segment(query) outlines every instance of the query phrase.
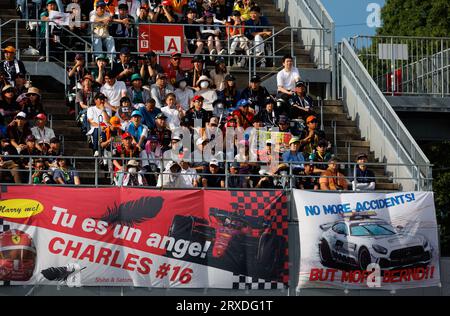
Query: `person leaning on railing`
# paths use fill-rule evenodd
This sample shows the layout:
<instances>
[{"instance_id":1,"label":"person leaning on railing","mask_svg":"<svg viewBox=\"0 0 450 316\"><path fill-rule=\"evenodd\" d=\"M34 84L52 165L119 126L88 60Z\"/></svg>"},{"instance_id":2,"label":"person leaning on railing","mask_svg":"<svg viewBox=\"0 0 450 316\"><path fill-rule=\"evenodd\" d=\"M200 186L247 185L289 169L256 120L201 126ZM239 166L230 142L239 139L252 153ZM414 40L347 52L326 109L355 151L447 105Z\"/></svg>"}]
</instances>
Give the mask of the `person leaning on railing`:
<instances>
[{"instance_id":1,"label":"person leaning on railing","mask_svg":"<svg viewBox=\"0 0 450 316\"><path fill-rule=\"evenodd\" d=\"M129 14L129 6L125 3L120 3L118 7L118 14L113 15L112 20L113 23L110 26L109 31L115 39L117 48L120 49L124 47L128 47L134 51L136 39L133 39L136 33L135 24L135 18Z\"/></svg>"},{"instance_id":2,"label":"person leaning on railing","mask_svg":"<svg viewBox=\"0 0 450 316\"><path fill-rule=\"evenodd\" d=\"M0 182L3 182L3 174L2 170L8 170L13 178L15 183L21 183L20 175L18 170L19 166L17 162L18 158L13 158L7 157L13 155L18 155L16 148L11 144L10 139L5 137L1 139L1 147L0 149L1 153L0 158Z\"/></svg>"},{"instance_id":3,"label":"person leaning on railing","mask_svg":"<svg viewBox=\"0 0 450 316\"><path fill-rule=\"evenodd\" d=\"M91 13L90 18L90 23L92 21L93 37L92 47L95 52L94 55L98 57L99 53L103 51L103 43L106 47L107 51L109 54L109 58L111 65L113 62L113 55L116 51L114 39L112 36L110 36L108 28L112 20L112 17L110 13L106 11L106 4L103 0L99 0L96 4L96 9Z\"/></svg>"},{"instance_id":4,"label":"person leaning on railing","mask_svg":"<svg viewBox=\"0 0 450 316\"><path fill-rule=\"evenodd\" d=\"M375 175L373 171L368 169L367 165L366 165L368 161L368 157L366 153L359 153L356 158L357 164L355 167L354 179L352 182L352 187L354 191L367 190L375 190L376 183L375 182Z\"/></svg>"},{"instance_id":5,"label":"person leaning on railing","mask_svg":"<svg viewBox=\"0 0 450 316\"><path fill-rule=\"evenodd\" d=\"M79 185L81 184L78 172L73 168L68 165L67 162L66 158L62 157L58 157L56 161L57 161L57 168L54 170L53 175L53 180L54 180L56 184L62 184Z\"/></svg>"},{"instance_id":6,"label":"person leaning on railing","mask_svg":"<svg viewBox=\"0 0 450 316\"><path fill-rule=\"evenodd\" d=\"M339 162L337 158L333 158L328 161L328 169L321 174L319 181L320 186L320 190L330 190L334 191L339 190L348 190L348 182L345 178L343 174L338 171L338 162Z\"/></svg>"}]
</instances>

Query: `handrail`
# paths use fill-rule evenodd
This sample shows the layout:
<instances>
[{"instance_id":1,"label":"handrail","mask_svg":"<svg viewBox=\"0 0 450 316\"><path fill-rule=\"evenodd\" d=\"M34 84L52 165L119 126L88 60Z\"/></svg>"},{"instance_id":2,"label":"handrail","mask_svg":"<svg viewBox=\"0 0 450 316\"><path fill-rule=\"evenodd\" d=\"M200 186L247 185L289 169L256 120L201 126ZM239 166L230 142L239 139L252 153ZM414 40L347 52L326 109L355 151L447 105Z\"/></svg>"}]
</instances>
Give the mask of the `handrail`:
<instances>
[{"instance_id":1,"label":"handrail","mask_svg":"<svg viewBox=\"0 0 450 316\"><path fill-rule=\"evenodd\" d=\"M421 165L429 165L430 163L428 159L404 125L382 93L359 59L348 41L344 39L341 45L341 49L339 58L342 64L351 72L357 83L362 89L362 91L373 107L381 121L383 131L389 133L389 137L384 140L390 142L393 147L402 151L410 163L416 164L418 167L417 177L428 177L430 171L420 168ZM399 160L403 160L398 151L397 155Z\"/></svg>"}]
</instances>

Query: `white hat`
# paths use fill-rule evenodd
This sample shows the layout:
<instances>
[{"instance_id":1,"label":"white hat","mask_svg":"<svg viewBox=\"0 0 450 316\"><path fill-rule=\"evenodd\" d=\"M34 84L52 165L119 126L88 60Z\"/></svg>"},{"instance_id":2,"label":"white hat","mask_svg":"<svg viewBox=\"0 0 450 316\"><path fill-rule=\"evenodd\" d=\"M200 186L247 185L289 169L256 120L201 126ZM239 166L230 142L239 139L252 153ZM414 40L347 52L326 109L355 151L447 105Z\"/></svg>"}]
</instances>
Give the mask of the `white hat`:
<instances>
[{"instance_id":1,"label":"white hat","mask_svg":"<svg viewBox=\"0 0 450 316\"><path fill-rule=\"evenodd\" d=\"M133 160L129 160L127 164L127 166L133 166L138 167L139 165L139 163L135 160L131 159Z\"/></svg>"},{"instance_id":2,"label":"white hat","mask_svg":"<svg viewBox=\"0 0 450 316\"><path fill-rule=\"evenodd\" d=\"M199 83L203 81L207 81L211 84L212 83L211 79L206 76L207 75L202 75L202 77L201 75L199 79L198 79L196 84L198 85L201 84Z\"/></svg>"},{"instance_id":3,"label":"white hat","mask_svg":"<svg viewBox=\"0 0 450 316\"><path fill-rule=\"evenodd\" d=\"M208 142L208 139L204 139L200 137L200 138L197 139L196 144L197 145L201 145L205 142Z\"/></svg>"},{"instance_id":4,"label":"white hat","mask_svg":"<svg viewBox=\"0 0 450 316\"><path fill-rule=\"evenodd\" d=\"M26 118L26 113L22 111L20 112L16 115L16 119L18 117Z\"/></svg>"},{"instance_id":5,"label":"white hat","mask_svg":"<svg viewBox=\"0 0 450 316\"><path fill-rule=\"evenodd\" d=\"M180 141L182 140L180 136L179 135L175 135L171 137L171 140L175 140Z\"/></svg>"},{"instance_id":6,"label":"white hat","mask_svg":"<svg viewBox=\"0 0 450 316\"><path fill-rule=\"evenodd\" d=\"M217 159L212 159L209 164L210 166L213 165L219 166L218 161Z\"/></svg>"}]
</instances>

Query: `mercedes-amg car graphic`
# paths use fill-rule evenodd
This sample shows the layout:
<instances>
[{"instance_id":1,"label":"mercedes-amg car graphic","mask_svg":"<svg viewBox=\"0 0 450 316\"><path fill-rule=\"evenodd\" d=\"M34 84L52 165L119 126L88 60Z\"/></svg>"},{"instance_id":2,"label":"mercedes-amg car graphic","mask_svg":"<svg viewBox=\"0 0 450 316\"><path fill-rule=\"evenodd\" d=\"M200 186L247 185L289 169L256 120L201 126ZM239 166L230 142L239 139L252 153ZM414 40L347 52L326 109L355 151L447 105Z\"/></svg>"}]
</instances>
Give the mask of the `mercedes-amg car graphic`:
<instances>
[{"instance_id":1,"label":"mercedes-amg car graphic","mask_svg":"<svg viewBox=\"0 0 450 316\"><path fill-rule=\"evenodd\" d=\"M330 267L337 263L346 264L358 269L366 270L368 265L372 263L378 263L380 268L385 270L401 268L413 266L427 265L431 262L433 249L427 239L423 236L418 234L414 235L404 232L402 227L398 226L397 229L383 219L375 218L376 212L360 212L346 215L340 220L319 226L325 232L323 232L318 245L320 258L322 265Z\"/></svg>"}]
</instances>

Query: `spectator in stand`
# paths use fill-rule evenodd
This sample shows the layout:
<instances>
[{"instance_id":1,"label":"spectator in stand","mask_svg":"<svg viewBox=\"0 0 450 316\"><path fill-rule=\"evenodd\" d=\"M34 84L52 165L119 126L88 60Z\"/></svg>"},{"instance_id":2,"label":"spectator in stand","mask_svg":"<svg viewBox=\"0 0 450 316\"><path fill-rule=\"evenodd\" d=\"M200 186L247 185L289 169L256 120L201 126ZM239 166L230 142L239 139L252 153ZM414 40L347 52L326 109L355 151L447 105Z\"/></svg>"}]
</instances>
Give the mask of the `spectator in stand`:
<instances>
[{"instance_id":1,"label":"spectator in stand","mask_svg":"<svg viewBox=\"0 0 450 316\"><path fill-rule=\"evenodd\" d=\"M171 130L166 127L166 121L167 117L163 113L159 113L155 118L155 127L151 130L150 134L156 136L160 145L162 146L162 150L165 151L169 149L170 149L172 134Z\"/></svg>"},{"instance_id":2,"label":"spectator in stand","mask_svg":"<svg viewBox=\"0 0 450 316\"><path fill-rule=\"evenodd\" d=\"M172 130L172 131L179 127L180 127L180 120L185 114L183 110L183 109L179 103L177 103L176 97L174 93L170 93L166 95L165 106L161 108L162 113L167 117L167 122L168 128Z\"/></svg>"},{"instance_id":3,"label":"spectator in stand","mask_svg":"<svg viewBox=\"0 0 450 316\"><path fill-rule=\"evenodd\" d=\"M251 7L250 12L250 19L245 22L245 34L248 39L252 41L253 45L255 48L255 56L261 56L265 55L265 48L264 39L271 36L273 32L269 29L270 25L265 16L261 16L261 8L255 5ZM265 58L260 60L260 66L265 68ZM261 27L268 27L266 28L259 28Z\"/></svg>"},{"instance_id":4,"label":"spectator in stand","mask_svg":"<svg viewBox=\"0 0 450 316\"><path fill-rule=\"evenodd\" d=\"M243 182L245 177L240 175L239 174L239 170L240 164L237 162L233 162L230 166L229 170L228 181L228 188L243 188L244 186Z\"/></svg>"},{"instance_id":5,"label":"spectator in stand","mask_svg":"<svg viewBox=\"0 0 450 316\"><path fill-rule=\"evenodd\" d=\"M185 116L189 119L189 126L193 128L197 128L195 120L196 122L200 121L201 127L204 128L206 124L210 119L212 113L203 109L203 104L204 98L200 95L195 95L192 100L194 106L192 107L187 111Z\"/></svg>"},{"instance_id":6,"label":"spectator in stand","mask_svg":"<svg viewBox=\"0 0 450 316\"><path fill-rule=\"evenodd\" d=\"M13 121L7 126L7 135L10 140L11 144L15 147L18 153L20 154L22 150L26 148L26 138L31 135L31 131L28 123L26 119L26 114L23 112L19 112L15 117Z\"/></svg>"},{"instance_id":7,"label":"spectator in stand","mask_svg":"<svg viewBox=\"0 0 450 316\"><path fill-rule=\"evenodd\" d=\"M252 107L257 115L259 112L266 103L267 99L271 97L269 93L265 87L261 86L261 78L257 75L253 75L250 80L249 86L244 89L243 90L240 95L240 99L247 99L250 103L251 109Z\"/></svg>"},{"instance_id":8,"label":"spectator in stand","mask_svg":"<svg viewBox=\"0 0 450 316\"><path fill-rule=\"evenodd\" d=\"M198 85L200 89L195 93L195 96L202 96L203 98L203 109L211 113L214 111L213 104L218 98L215 90L211 88L212 84L212 83L211 79L206 76L202 75L197 82L197 86Z\"/></svg>"},{"instance_id":9,"label":"spectator in stand","mask_svg":"<svg viewBox=\"0 0 450 316\"><path fill-rule=\"evenodd\" d=\"M316 149L310 154L308 159L313 162L316 163L322 163L320 164L314 164L314 168L313 172L321 174L319 173L325 172L327 168L328 168L327 163L332 157L331 153L327 151L328 145L328 141L324 139L320 139L318 143Z\"/></svg>"},{"instance_id":10,"label":"spectator in stand","mask_svg":"<svg viewBox=\"0 0 450 316\"><path fill-rule=\"evenodd\" d=\"M147 85L150 86L156 82L156 78L157 74L161 73L165 73L161 65L157 63L157 56L155 52L153 51L148 51L144 56L145 60L142 63L140 70L140 74L143 79L143 83L147 86Z\"/></svg>"},{"instance_id":11,"label":"spectator in stand","mask_svg":"<svg viewBox=\"0 0 450 316\"><path fill-rule=\"evenodd\" d=\"M41 158L39 158L34 160L34 172L32 175L32 183L35 184L55 184L53 178L46 169L45 160Z\"/></svg>"},{"instance_id":12,"label":"spectator in stand","mask_svg":"<svg viewBox=\"0 0 450 316\"><path fill-rule=\"evenodd\" d=\"M167 79L168 79L167 75L163 73L159 73L156 77L156 83L151 86L151 98L155 99L156 107L160 109L164 106L166 97L169 93L173 92L173 90L172 86L167 83Z\"/></svg>"},{"instance_id":13,"label":"spectator in stand","mask_svg":"<svg viewBox=\"0 0 450 316\"><path fill-rule=\"evenodd\" d=\"M134 74L138 72L137 65L135 61L131 59L130 53L130 49L127 47L122 47L120 51L119 60L113 64L112 71L116 75L116 79L119 80L124 81L128 87L130 85L131 77Z\"/></svg>"},{"instance_id":14,"label":"spectator in stand","mask_svg":"<svg viewBox=\"0 0 450 316\"><path fill-rule=\"evenodd\" d=\"M186 7L188 3L188 0L170 0L171 4L170 5L173 10L173 11L177 16L179 19L183 17L184 12L183 11Z\"/></svg>"},{"instance_id":15,"label":"spectator in stand","mask_svg":"<svg viewBox=\"0 0 450 316\"><path fill-rule=\"evenodd\" d=\"M58 184L79 185L81 184L78 172L67 164L66 158L62 157L58 157L56 161L58 166L56 170L54 170L53 175L53 179L57 185Z\"/></svg>"},{"instance_id":16,"label":"spectator in stand","mask_svg":"<svg viewBox=\"0 0 450 316\"><path fill-rule=\"evenodd\" d=\"M279 121L279 116L276 110L275 106L275 102L270 96L269 98L265 100L265 102L258 104L265 104L265 108L262 109L257 115L261 120L264 125L269 128L276 126L278 121Z\"/></svg>"},{"instance_id":17,"label":"spectator in stand","mask_svg":"<svg viewBox=\"0 0 450 316\"><path fill-rule=\"evenodd\" d=\"M215 15L215 19L223 23L225 23L228 17L231 16L233 9L233 5L234 1L232 0L212 0L210 1L211 9L210 7L211 12Z\"/></svg>"},{"instance_id":18,"label":"spectator in stand","mask_svg":"<svg viewBox=\"0 0 450 316\"><path fill-rule=\"evenodd\" d=\"M105 95L105 96L108 101L105 105L109 116L112 116L118 109L120 105L120 98L127 96L127 89L125 83L122 81L116 80L116 74L112 71L106 71L104 76L105 84L101 87L100 92Z\"/></svg>"},{"instance_id":19,"label":"spectator in stand","mask_svg":"<svg viewBox=\"0 0 450 316\"><path fill-rule=\"evenodd\" d=\"M202 76L209 76L209 72L208 71L204 65L204 60L202 56L195 55L191 60L192 65L193 63L193 68L188 72L187 73L187 84L196 91L200 89L197 84L198 79Z\"/></svg>"},{"instance_id":20,"label":"spectator in stand","mask_svg":"<svg viewBox=\"0 0 450 316\"><path fill-rule=\"evenodd\" d=\"M39 88L34 87L30 87L27 92L26 95L29 99L30 100L29 107L27 107L27 112L34 116L39 113L45 113L44 108L42 103L42 99Z\"/></svg>"},{"instance_id":21,"label":"spectator in stand","mask_svg":"<svg viewBox=\"0 0 450 316\"><path fill-rule=\"evenodd\" d=\"M315 170L314 164L309 163L311 164L305 164L304 166L304 170L300 171L299 176L299 177L296 182L296 186L298 189L307 190L319 190L320 186L319 187L319 182L317 177L314 173L313 170Z\"/></svg>"},{"instance_id":22,"label":"spectator in stand","mask_svg":"<svg viewBox=\"0 0 450 316\"><path fill-rule=\"evenodd\" d=\"M103 52L103 45L106 45L106 50L109 54L109 58L111 65L113 62L113 57L116 52L114 39L109 33L108 29L110 24L112 20L112 16L110 12L106 11L106 3L102 0L98 0L96 4L96 9L91 13L90 18L90 22L93 22L92 26L93 30L93 40L92 44L95 56L99 56L101 54L98 52Z\"/></svg>"},{"instance_id":23,"label":"spectator in stand","mask_svg":"<svg viewBox=\"0 0 450 316\"><path fill-rule=\"evenodd\" d=\"M111 157L113 150L122 143L122 136L123 132L120 120L117 116L112 116L109 121L109 126L102 131L100 144L102 149L109 153L103 156Z\"/></svg>"},{"instance_id":24,"label":"spectator in stand","mask_svg":"<svg viewBox=\"0 0 450 316\"><path fill-rule=\"evenodd\" d=\"M234 5L233 10L240 12L243 22L249 20L251 15L250 16L251 8L253 7L257 4L251 0L237 0Z\"/></svg>"},{"instance_id":25,"label":"spectator in stand","mask_svg":"<svg viewBox=\"0 0 450 316\"><path fill-rule=\"evenodd\" d=\"M205 43L206 43L209 51L211 61L214 59L214 55L222 55L227 51L224 49L222 49L221 41L221 31L219 27L214 24L214 17L213 13L209 11L205 11L204 16L204 25L200 26L200 31L201 37Z\"/></svg>"},{"instance_id":26,"label":"spectator in stand","mask_svg":"<svg viewBox=\"0 0 450 316\"><path fill-rule=\"evenodd\" d=\"M141 6L139 9L139 13L136 19L137 24L144 24L149 23L151 22L151 18L149 15L149 9L147 6L143 5L141 5ZM153 14L152 15L153 17Z\"/></svg>"},{"instance_id":27,"label":"spectator in stand","mask_svg":"<svg viewBox=\"0 0 450 316\"><path fill-rule=\"evenodd\" d=\"M129 14L135 19L133 20L137 20L138 15L140 11L140 8L143 7L148 8L148 1L142 0L118 0L119 4L123 3L127 5L127 7Z\"/></svg>"},{"instance_id":28,"label":"spectator in stand","mask_svg":"<svg viewBox=\"0 0 450 316\"><path fill-rule=\"evenodd\" d=\"M300 81L300 76L298 68L294 67L293 61L293 57L289 55L285 55L282 60L283 66L284 68L277 73L277 85L278 89L277 98L281 99L286 102L294 93L293 91L295 87L296 82ZM279 110L287 111L286 106L284 106Z\"/></svg>"},{"instance_id":29,"label":"spectator in stand","mask_svg":"<svg viewBox=\"0 0 450 316\"><path fill-rule=\"evenodd\" d=\"M88 135L92 135L92 142L94 154L94 158L99 156L99 146L98 148L99 140L99 132L98 128L100 128L100 123L109 121L112 115L108 112L105 104L107 99L105 95L100 92L94 98L95 106L89 107L87 111L87 119L90 125L90 130L88 131Z\"/></svg>"},{"instance_id":30,"label":"spectator in stand","mask_svg":"<svg viewBox=\"0 0 450 316\"><path fill-rule=\"evenodd\" d=\"M17 149L12 145L9 138L2 138L1 140L0 171L0 179L3 183L3 174L2 170L9 170L10 173L14 180L14 183L21 183L21 178L18 170L19 166L17 162L19 158L12 158L8 156L18 155Z\"/></svg>"},{"instance_id":31,"label":"spectator in stand","mask_svg":"<svg viewBox=\"0 0 450 316\"><path fill-rule=\"evenodd\" d=\"M155 119L158 114L162 111L158 108L156 108L156 103L154 99L151 98L145 102L145 107L138 108L142 116L142 124L146 125L149 129L150 130L152 130L155 126Z\"/></svg>"},{"instance_id":32,"label":"spectator in stand","mask_svg":"<svg viewBox=\"0 0 450 316\"><path fill-rule=\"evenodd\" d=\"M28 135L26 139L26 146L25 148L21 150L20 155L23 156L31 156L36 157L42 155L42 152L38 149L36 147L36 138L32 135ZM19 166L20 169L22 170L21 175L22 179L24 183L29 182L28 179L27 181L29 172L28 171L30 167L34 165L34 159L32 159L24 157L24 158L20 159Z\"/></svg>"},{"instance_id":33,"label":"spectator in stand","mask_svg":"<svg viewBox=\"0 0 450 316\"><path fill-rule=\"evenodd\" d=\"M194 55L201 54L203 51L204 43L203 43L199 26L196 25L199 24L195 21L196 17L196 13L194 9L188 8L186 12L186 17L180 23L185 24L184 29L184 43L185 51L190 54L196 54Z\"/></svg>"},{"instance_id":34,"label":"spectator in stand","mask_svg":"<svg viewBox=\"0 0 450 316\"><path fill-rule=\"evenodd\" d=\"M104 84L104 77L106 70L110 68L108 64L109 60L106 56L105 54L99 54L95 59L97 68L92 71L92 75L95 79L95 83L100 86Z\"/></svg>"},{"instance_id":35,"label":"spectator in stand","mask_svg":"<svg viewBox=\"0 0 450 316\"><path fill-rule=\"evenodd\" d=\"M120 118L121 122L121 127L124 131L128 129L128 128L131 123L131 116L132 112L136 109L132 105L130 99L127 97L122 97L120 101L120 106L118 112L115 114Z\"/></svg>"},{"instance_id":36,"label":"spectator in stand","mask_svg":"<svg viewBox=\"0 0 450 316\"><path fill-rule=\"evenodd\" d=\"M175 84L177 80L179 80L185 76L186 71L181 68L181 53L177 52L173 52L171 55L168 66L167 67L167 74L169 81L170 84L173 85Z\"/></svg>"},{"instance_id":37,"label":"spectator in stand","mask_svg":"<svg viewBox=\"0 0 450 316\"><path fill-rule=\"evenodd\" d=\"M176 88L174 92L176 99L180 104L184 112L188 111L190 107L190 103L194 95L193 89L189 88L187 84L188 79L185 77L176 82Z\"/></svg>"},{"instance_id":38,"label":"spectator in stand","mask_svg":"<svg viewBox=\"0 0 450 316\"><path fill-rule=\"evenodd\" d=\"M249 54L248 50L249 48L249 41L245 34L245 22L241 18L241 13L236 10L232 12L232 17L229 22L226 23L227 27L226 29L227 33L227 37L230 38L231 43L230 46L230 55L238 55ZM234 60L237 62L237 66L241 68L243 59L239 58L240 59Z\"/></svg>"},{"instance_id":39,"label":"spectator in stand","mask_svg":"<svg viewBox=\"0 0 450 316\"><path fill-rule=\"evenodd\" d=\"M43 151L43 149L40 144L43 140L44 143L50 143L50 139L51 139L56 136L52 128L46 127L47 120L47 116L43 113L39 113L35 118L35 126L31 128L32 135L36 138L36 143L37 143L36 147L41 151Z\"/></svg>"},{"instance_id":40,"label":"spectator in stand","mask_svg":"<svg viewBox=\"0 0 450 316\"><path fill-rule=\"evenodd\" d=\"M238 92L236 84L236 78L231 74L227 74L225 77L225 86L223 92L223 102L224 100L226 108L231 108L236 106L237 102L239 101Z\"/></svg>"},{"instance_id":41,"label":"spectator in stand","mask_svg":"<svg viewBox=\"0 0 450 316\"><path fill-rule=\"evenodd\" d=\"M293 164L294 163L303 163L305 160L303 155L301 151L300 150L300 139L297 137L292 137L289 142L289 148L290 150L283 153L282 158L283 162L290 163L292 164L292 172L297 173L304 168L302 164Z\"/></svg>"},{"instance_id":42,"label":"spectator in stand","mask_svg":"<svg viewBox=\"0 0 450 316\"><path fill-rule=\"evenodd\" d=\"M152 22L157 23L178 23L178 17L173 11L171 7L171 4L169 0L163 0L160 5L159 5L155 8L153 18L152 17Z\"/></svg>"},{"instance_id":43,"label":"spectator in stand","mask_svg":"<svg viewBox=\"0 0 450 316\"><path fill-rule=\"evenodd\" d=\"M145 177L144 176L140 171L139 162L133 159L129 160L127 164L127 168L123 178L123 182L120 184L123 186L147 186L147 182Z\"/></svg>"},{"instance_id":44,"label":"spectator in stand","mask_svg":"<svg viewBox=\"0 0 450 316\"><path fill-rule=\"evenodd\" d=\"M371 191L375 190L376 183L375 182L375 176L374 172L367 167L368 157L366 153L359 153L356 158L357 165L355 166L354 179L352 182L352 189L355 191L359 191L364 190Z\"/></svg>"},{"instance_id":45,"label":"spectator in stand","mask_svg":"<svg viewBox=\"0 0 450 316\"><path fill-rule=\"evenodd\" d=\"M219 164L217 160L216 159L212 159L209 164L209 172L201 178L202 187L205 188L224 188L225 186L225 177L223 174L223 170L219 168Z\"/></svg>"},{"instance_id":46,"label":"spectator in stand","mask_svg":"<svg viewBox=\"0 0 450 316\"><path fill-rule=\"evenodd\" d=\"M319 181L320 186L320 190L330 190L334 191L339 190L347 190L348 186L348 183L343 174L338 171L338 162L337 158L333 158L328 161L328 169L321 174Z\"/></svg>"},{"instance_id":47,"label":"spectator in stand","mask_svg":"<svg viewBox=\"0 0 450 316\"><path fill-rule=\"evenodd\" d=\"M122 144L116 147L116 151L113 155L114 159L113 158L114 172L114 182L118 185L122 183L123 176L126 168L122 164L124 159L139 158L140 154L140 150L137 146L133 144L133 138L128 132L122 133Z\"/></svg>"},{"instance_id":48,"label":"spectator in stand","mask_svg":"<svg viewBox=\"0 0 450 316\"><path fill-rule=\"evenodd\" d=\"M300 118L304 120L310 115L314 115L313 106L313 101L311 97L306 94L306 87L304 81L297 81L292 95L288 99L290 117L294 119Z\"/></svg>"},{"instance_id":49,"label":"spectator in stand","mask_svg":"<svg viewBox=\"0 0 450 316\"><path fill-rule=\"evenodd\" d=\"M147 126L141 123L142 119L142 115L139 110L134 110L131 115L131 124L128 125L127 131L133 138L133 144L137 146L138 148L143 149L145 145L145 142L147 138L148 134L149 131Z\"/></svg>"},{"instance_id":50,"label":"spectator in stand","mask_svg":"<svg viewBox=\"0 0 450 316\"><path fill-rule=\"evenodd\" d=\"M220 57L216 59L215 64L215 68L210 71L209 76L212 80L213 81L213 85L217 93L219 99L220 99L224 100L225 78L228 73L224 57Z\"/></svg>"},{"instance_id":51,"label":"spectator in stand","mask_svg":"<svg viewBox=\"0 0 450 316\"><path fill-rule=\"evenodd\" d=\"M57 168L56 158L61 155L62 155L61 144L61 143L58 137L55 137L50 140L50 147L47 152L46 155L51 157L53 158L49 158L45 159L45 161L47 169L53 169Z\"/></svg>"},{"instance_id":52,"label":"spectator in stand","mask_svg":"<svg viewBox=\"0 0 450 316\"><path fill-rule=\"evenodd\" d=\"M131 39L136 36L135 23L135 18L129 14L129 6L125 3L120 3L118 6L118 14L113 15L112 20L113 22L110 26L109 31L111 35L115 38L116 43L116 47L121 49L126 47L134 50L136 40Z\"/></svg>"},{"instance_id":53,"label":"spectator in stand","mask_svg":"<svg viewBox=\"0 0 450 316\"><path fill-rule=\"evenodd\" d=\"M190 167L190 163L189 160L186 157L182 158L179 164L180 164L181 168L180 175L181 173L181 181L179 188L187 188L185 189L198 187L198 178L197 171L194 169Z\"/></svg>"},{"instance_id":54,"label":"spectator in stand","mask_svg":"<svg viewBox=\"0 0 450 316\"><path fill-rule=\"evenodd\" d=\"M29 84L29 83L26 79L26 75L23 73L18 73L15 78L15 94L18 96L27 92Z\"/></svg>"},{"instance_id":55,"label":"spectator in stand","mask_svg":"<svg viewBox=\"0 0 450 316\"><path fill-rule=\"evenodd\" d=\"M75 55L75 63L73 67L69 68L68 72L68 76L70 81L69 85L70 89L75 88L77 84L77 83L81 82L85 75L88 75L89 73L88 69L86 68L84 55L79 53Z\"/></svg>"},{"instance_id":56,"label":"spectator in stand","mask_svg":"<svg viewBox=\"0 0 450 316\"><path fill-rule=\"evenodd\" d=\"M83 77L82 82L82 88L78 90L75 100L75 104L79 110L87 110L87 108L93 105L94 89L94 78L89 74L88 74Z\"/></svg>"},{"instance_id":57,"label":"spectator in stand","mask_svg":"<svg viewBox=\"0 0 450 316\"><path fill-rule=\"evenodd\" d=\"M321 139L325 139L325 133L318 129L318 119L313 115L307 117L306 122L306 129L303 130L300 137L301 139L300 143L302 152L304 152L305 156L312 154L314 150L318 145L318 144Z\"/></svg>"},{"instance_id":58,"label":"spectator in stand","mask_svg":"<svg viewBox=\"0 0 450 316\"><path fill-rule=\"evenodd\" d=\"M250 107L249 101L246 99L242 99L237 102L236 108L237 106L237 110L233 111L233 116L236 118L238 126L243 128L244 130L251 126L254 118L254 112Z\"/></svg>"},{"instance_id":59,"label":"spectator in stand","mask_svg":"<svg viewBox=\"0 0 450 316\"><path fill-rule=\"evenodd\" d=\"M25 92L17 97L16 102L19 109L19 111L25 112L27 115L27 117L32 117L33 114L30 114L31 107L31 103L29 98L25 95L27 94Z\"/></svg>"},{"instance_id":60,"label":"spectator in stand","mask_svg":"<svg viewBox=\"0 0 450 316\"><path fill-rule=\"evenodd\" d=\"M5 75L5 79L10 82L10 84L14 85L16 77L19 73L24 74L27 72L24 65L22 61L18 60L15 56L16 50L13 46L8 46L3 49L5 59L0 64L0 69Z\"/></svg>"},{"instance_id":61,"label":"spectator in stand","mask_svg":"<svg viewBox=\"0 0 450 316\"><path fill-rule=\"evenodd\" d=\"M178 163L174 161L170 161L167 165L163 173L159 177L157 186L159 187L168 188L178 188L182 186L183 181L181 175L181 167Z\"/></svg>"},{"instance_id":62,"label":"spectator in stand","mask_svg":"<svg viewBox=\"0 0 450 316\"><path fill-rule=\"evenodd\" d=\"M20 108L16 100L15 92L14 87L8 84L2 88L0 104L0 110L1 120L0 124L5 127L15 116L20 110ZM4 132L4 127L3 130Z\"/></svg>"},{"instance_id":63,"label":"spectator in stand","mask_svg":"<svg viewBox=\"0 0 450 316\"><path fill-rule=\"evenodd\" d=\"M147 89L143 89L142 86L142 77L137 73L136 73L131 76L131 85L128 89L128 94L131 98L131 102L135 108L138 104L144 104L148 102L151 98L150 93Z\"/></svg>"},{"instance_id":64,"label":"spectator in stand","mask_svg":"<svg viewBox=\"0 0 450 316\"><path fill-rule=\"evenodd\" d=\"M149 186L156 186L157 182L158 174L162 169L162 165L161 160L163 158L163 154L162 149L159 143L157 135L150 135L147 140L145 147L145 150L141 150L140 157L142 160L142 167Z\"/></svg>"}]
</instances>

